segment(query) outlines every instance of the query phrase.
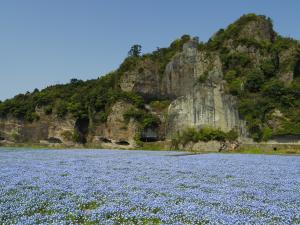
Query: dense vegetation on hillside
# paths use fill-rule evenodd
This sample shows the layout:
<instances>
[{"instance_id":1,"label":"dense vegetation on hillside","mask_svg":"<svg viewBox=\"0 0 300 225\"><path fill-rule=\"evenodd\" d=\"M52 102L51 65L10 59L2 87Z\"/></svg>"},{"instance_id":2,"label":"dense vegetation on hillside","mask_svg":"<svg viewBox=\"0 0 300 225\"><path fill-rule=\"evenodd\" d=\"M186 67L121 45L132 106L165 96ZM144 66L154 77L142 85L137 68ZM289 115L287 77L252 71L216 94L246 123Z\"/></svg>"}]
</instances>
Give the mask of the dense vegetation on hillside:
<instances>
[{"instance_id":1,"label":"dense vegetation on hillside","mask_svg":"<svg viewBox=\"0 0 300 225\"><path fill-rule=\"evenodd\" d=\"M265 140L277 135L300 135L300 46L298 42L290 38L284 38L274 33L272 22L269 18L253 14L249 14L241 17L238 21L219 31L206 43L199 43L199 51L215 52L220 55L223 66L226 92L236 96L238 100L238 109L241 117L247 121L248 130L253 138L258 141ZM135 44L131 49L127 57L117 70L97 79L85 81L73 79L67 84L50 86L40 91L36 89L33 93L20 94L12 98L0 103L0 117L10 116L31 122L40 119L35 109L39 108L49 115L56 115L62 118L67 115L71 115L77 119L88 118L100 122L105 122L112 104L121 99L132 103L134 107L123 116L127 120L133 118L140 123L141 128L145 128L159 125L159 120L145 108L145 101L149 101L135 93L122 91L119 85L120 77L126 72L136 69L143 60L150 60L159 66L159 73L163 76L166 65L176 53L180 52L184 43L190 40L190 36L184 35L179 39L175 40L168 48L160 48L149 54L141 55L141 46ZM252 22L264 23L270 38L258 39L242 34L244 27ZM262 31L258 30L258 37Z\"/></svg>"},{"instance_id":2,"label":"dense vegetation on hillside","mask_svg":"<svg viewBox=\"0 0 300 225\"><path fill-rule=\"evenodd\" d=\"M199 47L212 51L219 51L223 64L224 77L227 82L227 88L229 93L238 97L239 106L238 107L240 115L247 121L248 128L250 133L255 140L268 140L271 136L282 135L300 135L300 129L300 47L299 42L289 38L284 38L278 35L271 29L271 40L256 40L253 38L241 37L239 33L245 25L250 22L261 22L258 20L265 20L272 29L272 23L270 19L262 16L257 16L253 14L249 14L240 18L236 23L232 24L225 30L221 30L204 46ZM280 62L280 55L287 54L290 49L295 49L296 55L284 61ZM245 46L257 55L255 57L247 52L233 50L240 46ZM284 81L283 74L291 72L293 77L292 81Z\"/></svg>"}]
</instances>

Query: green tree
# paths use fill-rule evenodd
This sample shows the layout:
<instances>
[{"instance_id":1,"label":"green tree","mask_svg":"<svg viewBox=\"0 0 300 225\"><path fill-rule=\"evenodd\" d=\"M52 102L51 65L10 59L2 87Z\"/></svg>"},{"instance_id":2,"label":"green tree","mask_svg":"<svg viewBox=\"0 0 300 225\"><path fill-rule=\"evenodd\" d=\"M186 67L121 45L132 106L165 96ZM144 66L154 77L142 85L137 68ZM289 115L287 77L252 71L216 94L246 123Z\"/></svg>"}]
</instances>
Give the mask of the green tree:
<instances>
[{"instance_id":1,"label":"green tree","mask_svg":"<svg viewBox=\"0 0 300 225\"><path fill-rule=\"evenodd\" d=\"M129 56L139 57L141 53L141 49L142 49L141 45L136 44L134 45L133 45L128 53L128 57Z\"/></svg>"},{"instance_id":2,"label":"green tree","mask_svg":"<svg viewBox=\"0 0 300 225\"><path fill-rule=\"evenodd\" d=\"M259 69L253 69L249 71L248 70L247 79L245 85L245 87L248 91L253 92L258 92L261 88L264 82L264 76L261 70Z\"/></svg>"},{"instance_id":3,"label":"green tree","mask_svg":"<svg viewBox=\"0 0 300 225\"><path fill-rule=\"evenodd\" d=\"M261 68L263 72L266 77L273 77L276 73L276 68L274 64L271 60L269 60L264 62L263 62L261 66Z\"/></svg>"},{"instance_id":4,"label":"green tree","mask_svg":"<svg viewBox=\"0 0 300 225\"><path fill-rule=\"evenodd\" d=\"M67 113L68 112L67 107L67 103L64 101L60 101L58 102L57 103L56 108L56 112L57 116L61 117L61 118L65 116Z\"/></svg>"}]
</instances>

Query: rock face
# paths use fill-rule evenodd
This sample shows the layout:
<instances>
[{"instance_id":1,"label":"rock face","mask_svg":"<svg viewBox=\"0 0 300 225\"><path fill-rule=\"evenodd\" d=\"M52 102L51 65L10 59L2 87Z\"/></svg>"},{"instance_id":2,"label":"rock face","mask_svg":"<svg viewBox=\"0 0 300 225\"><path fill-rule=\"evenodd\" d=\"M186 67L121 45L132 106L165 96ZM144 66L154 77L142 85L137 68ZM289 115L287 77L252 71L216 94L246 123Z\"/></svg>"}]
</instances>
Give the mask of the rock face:
<instances>
[{"instance_id":1,"label":"rock face","mask_svg":"<svg viewBox=\"0 0 300 225\"><path fill-rule=\"evenodd\" d=\"M98 143L103 144L110 145L114 147L120 146L135 147L135 137L138 131L137 123L132 120L126 122L123 116L126 111L130 109L133 105L123 101L120 101L115 103L112 107L111 112L108 117L107 122L97 127L94 134L94 143Z\"/></svg>"},{"instance_id":2,"label":"rock face","mask_svg":"<svg viewBox=\"0 0 300 225\"><path fill-rule=\"evenodd\" d=\"M172 60L167 64L164 75L160 78L156 66L146 61L141 65L140 74L137 70L124 75L121 81L121 88L125 91L133 91L148 97L165 98L174 99L169 108L167 125L166 130L166 136L170 137L175 133L185 128L192 127L200 128L204 126L208 126L220 129L227 132L233 129L237 130L242 135L246 135L245 123L240 120L236 107L236 99L232 96L225 94L223 88L223 79L222 64L220 58L217 54L198 50L198 39L192 39L183 45L183 51L174 56ZM201 78L206 81L201 83Z\"/></svg>"},{"instance_id":3,"label":"rock face","mask_svg":"<svg viewBox=\"0 0 300 225\"><path fill-rule=\"evenodd\" d=\"M282 51L280 53L278 56L279 63L282 65L280 69L280 80L284 82L286 84L290 84L293 80L295 75L300 75L300 60L299 53L300 55L297 44L296 42L294 45L289 48Z\"/></svg>"},{"instance_id":4,"label":"rock face","mask_svg":"<svg viewBox=\"0 0 300 225\"><path fill-rule=\"evenodd\" d=\"M167 131L167 137L186 128L192 127L199 128L206 126L220 129L227 132L233 129L237 130L242 135L246 135L245 123L240 120L236 107L236 99L232 96L225 94L223 89L223 80L222 65L218 55L197 51L196 45L194 44L195 40L184 45L184 51L176 56L168 65L166 69L165 83L167 94L178 98L170 104L168 115L169 117ZM205 77L206 81L201 82L201 77Z\"/></svg>"},{"instance_id":5,"label":"rock face","mask_svg":"<svg viewBox=\"0 0 300 225\"><path fill-rule=\"evenodd\" d=\"M216 86L208 87L203 85L194 90L192 93L173 101L169 108L168 135L169 136L182 130L186 128L192 127L199 128L207 126L214 128L220 129L227 132L233 129L239 132L239 134L245 136L246 134L245 123L241 121L235 105L236 101L234 97L229 95L224 94L220 86Z\"/></svg>"},{"instance_id":6,"label":"rock face","mask_svg":"<svg viewBox=\"0 0 300 225\"><path fill-rule=\"evenodd\" d=\"M59 119L55 117L43 116L41 115L40 120L32 123L26 122L12 118L0 119L0 128L2 135L3 139L11 142L20 143L38 143L42 141L44 144L63 143L67 145L73 144L72 136L74 131L75 121L70 118L66 119Z\"/></svg>"},{"instance_id":7,"label":"rock face","mask_svg":"<svg viewBox=\"0 0 300 225\"><path fill-rule=\"evenodd\" d=\"M198 39L192 39L183 45L183 51L174 56L172 60L167 65L161 80L158 74L158 70L147 62L143 64L143 69L141 73L134 72L126 74L121 81L121 86L124 91L134 91L144 95L165 98L174 99L169 108L166 132L166 136L170 137L175 133L189 127L193 127L200 128L204 126L208 126L220 129L227 132L233 129L237 130L242 135L246 135L245 123L239 119L238 113L236 109L236 101L234 97L224 94L222 64L220 58L217 54L198 50ZM201 78L206 81L201 82Z\"/></svg>"},{"instance_id":8,"label":"rock face","mask_svg":"<svg viewBox=\"0 0 300 225\"><path fill-rule=\"evenodd\" d=\"M193 143L195 142L190 142L183 146L184 145L180 145L179 148L179 149L192 151L211 152L218 152L227 151L225 152L233 151L238 149L240 144L238 141L232 142L225 142L213 141L210 141L206 142L201 142Z\"/></svg>"},{"instance_id":9,"label":"rock face","mask_svg":"<svg viewBox=\"0 0 300 225\"><path fill-rule=\"evenodd\" d=\"M198 55L197 48L198 43L196 40L192 40L182 46L184 51L174 56L174 58L167 65L165 71L162 81L160 85L161 87L161 91L164 95L174 99L178 97L183 96L191 91L199 75L196 71L197 70L196 66L198 61L202 54Z\"/></svg>"},{"instance_id":10,"label":"rock face","mask_svg":"<svg viewBox=\"0 0 300 225\"><path fill-rule=\"evenodd\" d=\"M160 87L160 84L161 76L159 73L159 68L157 64L156 64L152 61L148 59L145 59L139 66L135 68L135 70L124 73L122 77L120 82L120 86L123 91L130 92L134 92L139 94L145 98L148 99L157 99L162 98Z\"/></svg>"},{"instance_id":11,"label":"rock face","mask_svg":"<svg viewBox=\"0 0 300 225\"><path fill-rule=\"evenodd\" d=\"M249 22L245 25L243 27L239 33L239 37L242 38L247 39L251 38L257 41L273 41L275 37L275 34L273 30L272 22L268 20L263 16L255 16L255 21L251 21Z\"/></svg>"}]
</instances>

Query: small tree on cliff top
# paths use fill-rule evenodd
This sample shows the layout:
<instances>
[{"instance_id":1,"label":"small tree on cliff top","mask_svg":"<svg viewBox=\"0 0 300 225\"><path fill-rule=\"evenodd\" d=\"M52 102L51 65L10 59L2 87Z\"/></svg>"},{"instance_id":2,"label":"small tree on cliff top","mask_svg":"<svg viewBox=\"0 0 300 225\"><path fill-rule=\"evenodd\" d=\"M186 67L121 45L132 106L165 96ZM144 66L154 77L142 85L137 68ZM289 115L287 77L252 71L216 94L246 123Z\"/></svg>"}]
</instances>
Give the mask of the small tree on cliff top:
<instances>
[{"instance_id":1,"label":"small tree on cliff top","mask_svg":"<svg viewBox=\"0 0 300 225\"><path fill-rule=\"evenodd\" d=\"M128 53L128 56L132 56L136 57L140 56L142 47L141 46L141 45L140 45L137 44L133 45Z\"/></svg>"}]
</instances>

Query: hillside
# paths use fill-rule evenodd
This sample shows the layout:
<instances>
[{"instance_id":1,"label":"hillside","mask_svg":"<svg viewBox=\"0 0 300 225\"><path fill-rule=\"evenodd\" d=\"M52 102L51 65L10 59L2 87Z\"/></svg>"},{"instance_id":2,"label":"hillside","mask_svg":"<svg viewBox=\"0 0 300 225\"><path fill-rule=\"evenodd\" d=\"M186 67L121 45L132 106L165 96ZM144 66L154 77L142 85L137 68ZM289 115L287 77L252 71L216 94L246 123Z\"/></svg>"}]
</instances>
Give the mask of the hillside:
<instances>
[{"instance_id":1,"label":"hillside","mask_svg":"<svg viewBox=\"0 0 300 225\"><path fill-rule=\"evenodd\" d=\"M151 53L140 55L140 46L134 44L128 56L117 70L93 80L84 81L73 79L67 84L50 86L42 90L35 90L31 93L21 94L0 103L0 141L8 143L29 143L75 145L80 144L90 144L110 147L123 146L127 148L141 146L143 142L172 140L172 146L178 148L191 144L199 143L210 141L234 143L237 139L241 142L252 139L257 142L286 137L299 140L300 134L300 45L298 41L280 36L275 32L270 18L253 14L246 14L226 28L219 30L206 44L185 34L166 48L159 48Z\"/></svg>"}]
</instances>

